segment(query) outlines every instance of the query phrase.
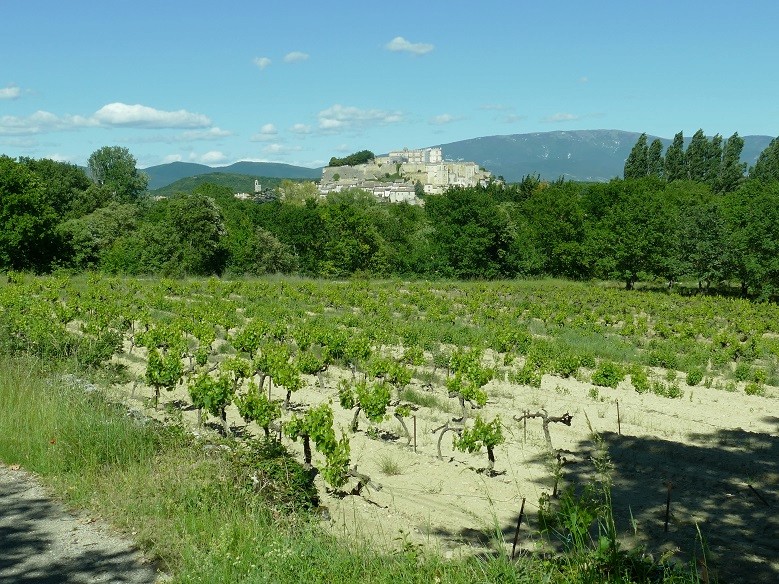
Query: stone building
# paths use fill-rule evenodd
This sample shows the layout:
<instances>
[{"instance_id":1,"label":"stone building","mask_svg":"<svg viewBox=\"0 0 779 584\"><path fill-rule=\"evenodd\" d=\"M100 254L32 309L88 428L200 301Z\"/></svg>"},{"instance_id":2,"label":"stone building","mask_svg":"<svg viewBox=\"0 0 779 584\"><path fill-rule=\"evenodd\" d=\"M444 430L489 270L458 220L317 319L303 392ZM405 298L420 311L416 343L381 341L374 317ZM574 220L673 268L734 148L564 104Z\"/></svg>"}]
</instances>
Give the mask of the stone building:
<instances>
[{"instance_id":1,"label":"stone building","mask_svg":"<svg viewBox=\"0 0 779 584\"><path fill-rule=\"evenodd\" d=\"M491 174L474 162L450 161L444 160L441 147L413 150L405 149L391 152L385 156L380 156L365 164L349 166L325 167L319 185L320 194L325 195L331 192L338 192L350 188L358 188L371 192L380 200L391 202L401 202L420 203L415 194L415 186L418 182L423 186L425 194L441 194L451 187L469 187L485 184L491 179Z\"/></svg>"}]
</instances>

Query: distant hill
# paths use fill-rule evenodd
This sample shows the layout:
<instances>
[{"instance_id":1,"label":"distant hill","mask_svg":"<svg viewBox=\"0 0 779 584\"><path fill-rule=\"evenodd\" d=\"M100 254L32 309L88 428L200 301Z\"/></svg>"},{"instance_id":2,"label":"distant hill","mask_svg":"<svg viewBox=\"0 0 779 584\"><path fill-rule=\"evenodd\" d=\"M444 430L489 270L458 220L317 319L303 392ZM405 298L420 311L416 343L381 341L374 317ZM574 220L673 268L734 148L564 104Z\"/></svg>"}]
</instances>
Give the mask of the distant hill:
<instances>
[{"instance_id":1,"label":"distant hill","mask_svg":"<svg viewBox=\"0 0 779 584\"><path fill-rule=\"evenodd\" d=\"M563 176L566 180L583 181L607 181L615 177L622 177L625 161L641 133L616 130L589 130L585 131L560 131L483 137L437 145L441 147L445 158L476 162L497 176L502 176L509 182L520 181L524 176L538 174L545 180L555 180ZM771 136L744 136L745 143L741 159L752 166L771 140ZM661 138L665 149L672 142L672 138ZM689 143L691 136L685 136L685 143ZM648 136L648 142L654 140L656 136Z\"/></svg>"},{"instance_id":2,"label":"distant hill","mask_svg":"<svg viewBox=\"0 0 779 584\"><path fill-rule=\"evenodd\" d=\"M141 170L149 176L149 191L155 191L171 184L181 179L210 173L248 175L252 177L251 186L253 190L253 180L261 177L317 180L321 177L321 169L313 169L280 163L258 162L250 162L242 161L223 167L212 167L200 164L181 162L176 162L153 166ZM247 192L249 186L243 186L242 191Z\"/></svg>"},{"instance_id":3,"label":"distant hill","mask_svg":"<svg viewBox=\"0 0 779 584\"><path fill-rule=\"evenodd\" d=\"M245 193L254 194L254 181L258 180L263 190L276 189L284 179L275 177L265 177L254 175L219 172L210 172L208 173L185 177L158 189L151 191L153 196L171 196L180 192L189 193L202 184L207 183L229 187L235 193ZM308 179L289 179L295 181Z\"/></svg>"},{"instance_id":4,"label":"distant hill","mask_svg":"<svg viewBox=\"0 0 779 584\"><path fill-rule=\"evenodd\" d=\"M545 180L555 180L561 177L575 181L606 181L623 175L624 162L641 133L616 130L581 130L490 136L434 145L442 148L445 159L476 162L496 176L503 176L507 181L516 182L525 176L538 174ZM181 184L176 182L191 177L221 175L243 175L233 183L237 192L253 192L254 179L303 179L319 181L323 170L278 163L256 162L239 162L223 167L211 167L201 164L175 162L142 169L149 177L149 189L158 194L169 194L170 187L175 183L174 191L187 191L202 182L216 182L213 178L194 183ZM744 136L745 143L741 159L753 166L759 155L771 141L771 136ZM665 149L670 145L673 137L661 139ZM220 184L227 184L230 180L220 176ZM685 144L689 143L691 136L685 136ZM260 180L264 187L274 186ZM657 136L647 136L650 143Z\"/></svg>"}]
</instances>

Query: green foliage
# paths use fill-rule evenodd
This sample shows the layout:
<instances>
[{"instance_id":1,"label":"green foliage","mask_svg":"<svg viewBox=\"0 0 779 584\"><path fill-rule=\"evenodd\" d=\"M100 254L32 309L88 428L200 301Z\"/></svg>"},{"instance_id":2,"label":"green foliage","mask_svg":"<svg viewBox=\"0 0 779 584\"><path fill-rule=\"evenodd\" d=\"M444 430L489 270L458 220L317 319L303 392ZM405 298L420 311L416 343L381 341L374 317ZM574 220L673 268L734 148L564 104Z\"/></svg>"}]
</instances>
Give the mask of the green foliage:
<instances>
[{"instance_id":1,"label":"green foliage","mask_svg":"<svg viewBox=\"0 0 779 584\"><path fill-rule=\"evenodd\" d=\"M147 364L145 376L147 383L156 388L164 388L170 392L181 379L183 374L183 364L178 353L169 351L165 352L154 347L149 350L147 360Z\"/></svg>"},{"instance_id":2,"label":"green foliage","mask_svg":"<svg viewBox=\"0 0 779 584\"><path fill-rule=\"evenodd\" d=\"M258 276L268 274L282 273L287 274L295 272L298 268L298 258L292 249L280 241L271 233L260 226L247 233L240 232L241 237L236 233L230 233L230 260L228 266L228 271L233 274Z\"/></svg>"},{"instance_id":3,"label":"green foliage","mask_svg":"<svg viewBox=\"0 0 779 584\"><path fill-rule=\"evenodd\" d=\"M56 210L48 200L43 186L37 176L25 166L4 155L0 155L0 236L0 270L30 270L38 272L47 270L57 255L58 240L55 230L57 219Z\"/></svg>"},{"instance_id":4,"label":"green foliage","mask_svg":"<svg viewBox=\"0 0 779 584\"><path fill-rule=\"evenodd\" d=\"M734 372L734 376L737 381L746 381L750 379L752 375L751 366L747 363L742 361L737 363Z\"/></svg>"},{"instance_id":5,"label":"green foliage","mask_svg":"<svg viewBox=\"0 0 779 584\"><path fill-rule=\"evenodd\" d=\"M755 381L751 381L746 384L744 392L748 395L757 396L765 396L765 388L763 384Z\"/></svg>"},{"instance_id":6,"label":"green foliage","mask_svg":"<svg viewBox=\"0 0 779 584\"><path fill-rule=\"evenodd\" d=\"M388 385L383 382L369 383L364 380L358 381L355 385L345 380L340 380L339 385L339 402L344 409L358 408L353 422L352 431L357 431L357 414L361 411L372 423L377 424L384 420L387 414L387 409L391 401L391 393Z\"/></svg>"},{"instance_id":7,"label":"green foliage","mask_svg":"<svg viewBox=\"0 0 779 584\"><path fill-rule=\"evenodd\" d=\"M750 168L749 174L749 178L768 183L779 181L779 138L774 138L766 148L761 153L758 158L754 167Z\"/></svg>"},{"instance_id":8,"label":"green foliage","mask_svg":"<svg viewBox=\"0 0 779 584\"><path fill-rule=\"evenodd\" d=\"M455 435L453 444L456 449L464 452L475 453L481 450L482 447L492 449L505 441L502 429L502 425L499 417L494 418L491 422L485 422L480 416L476 416L473 427L464 429L460 435Z\"/></svg>"},{"instance_id":9,"label":"green foliage","mask_svg":"<svg viewBox=\"0 0 779 584\"><path fill-rule=\"evenodd\" d=\"M206 373L202 373L193 379L188 385L188 389L190 397L194 406L199 409L209 413L215 417L222 417L225 409L232 401L235 391L233 382L227 374L221 374L217 377L213 377Z\"/></svg>"},{"instance_id":10,"label":"green foliage","mask_svg":"<svg viewBox=\"0 0 779 584\"><path fill-rule=\"evenodd\" d=\"M664 172L665 177L669 182L679 180L687 179L685 156L683 132L678 132L674 137L672 143L668 148L665 155Z\"/></svg>"},{"instance_id":11,"label":"green foliage","mask_svg":"<svg viewBox=\"0 0 779 584\"><path fill-rule=\"evenodd\" d=\"M543 372L536 364L528 360L517 372L510 375L511 382L538 388L541 384Z\"/></svg>"},{"instance_id":12,"label":"green foliage","mask_svg":"<svg viewBox=\"0 0 779 584\"><path fill-rule=\"evenodd\" d=\"M599 386L616 388L620 382L624 379L625 375L624 368L618 364L608 361L602 361L592 375L592 383Z\"/></svg>"},{"instance_id":13,"label":"green foliage","mask_svg":"<svg viewBox=\"0 0 779 584\"><path fill-rule=\"evenodd\" d=\"M687 372L686 379L686 383L691 386L695 386L699 384L703 379L703 370L700 368L693 368Z\"/></svg>"},{"instance_id":14,"label":"green foliage","mask_svg":"<svg viewBox=\"0 0 779 584\"><path fill-rule=\"evenodd\" d=\"M137 171L135 159L127 148L116 146L107 146L101 148L90 155L88 162L89 173L94 182L108 190L114 200L121 203L137 201L146 190L149 178L144 174Z\"/></svg>"},{"instance_id":15,"label":"green foliage","mask_svg":"<svg viewBox=\"0 0 779 584\"><path fill-rule=\"evenodd\" d=\"M301 438L312 440L319 452L325 456L326 462L324 467L320 469L324 479L332 488L340 488L348 478L350 448L348 438L343 435L340 440L336 439L333 427L333 412L328 404L322 404L308 410L303 417L295 415L285 424L284 429L287 436L294 440Z\"/></svg>"},{"instance_id":16,"label":"green foliage","mask_svg":"<svg viewBox=\"0 0 779 584\"><path fill-rule=\"evenodd\" d=\"M252 491L262 492L263 502L271 508L286 514L312 510L317 506L318 497L313 478L295 459L279 441L265 439L248 440L243 448L237 449L234 458L238 466L238 475L252 477Z\"/></svg>"},{"instance_id":17,"label":"green foliage","mask_svg":"<svg viewBox=\"0 0 779 584\"><path fill-rule=\"evenodd\" d=\"M625 162L623 175L625 179L634 179L648 176L648 156L647 135L642 132Z\"/></svg>"},{"instance_id":18,"label":"green foliage","mask_svg":"<svg viewBox=\"0 0 779 584\"><path fill-rule=\"evenodd\" d=\"M328 166L334 167L341 166L353 166L366 163L374 159L375 155L369 150L362 150L349 155L343 158L332 157L329 162Z\"/></svg>"},{"instance_id":19,"label":"green foliage","mask_svg":"<svg viewBox=\"0 0 779 584\"><path fill-rule=\"evenodd\" d=\"M365 415L372 423L379 423L386 417L386 410L391 400L391 394L388 386L383 383L376 383L370 384L363 382L359 382L355 387L357 402Z\"/></svg>"},{"instance_id":20,"label":"green foliage","mask_svg":"<svg viewBox=\"0 0 779 584\"><path fill-rule=\"evenodd\" d=\"M350 460L350 444L348 438L342 435L341 439L335 442L332 447L326 454L326 463L321 472L324 479L331 487L337 489L343 486L348 479L348 475Z\"/></svg>"},{"instance_id":21,"label":"green foliage","mask_svg":"<svg viewBox=\"0 0 779 584\"><path fill-rule=\"evenodd\" d=\"M248 391L243 395L236 398L235 402L238 409L239 413L246 422L256 422L259 426L265 430L266 435L271 424L281 416L281 408L279 402L269 400L265 393L260 391L255 382L250 382Z\"/></svg>"},{"instance_id":22,"label":"green foliage","mask_svg":"<svg viewBox=\"0 0 779 584\"><path fill-rule=\"evenodd\" d=\"M677 381L666 383L661 382L663 381L655 381L651 383L651 391L657 395L670 398L682 398L684 394Z\"/></svg>"}]
</instances>

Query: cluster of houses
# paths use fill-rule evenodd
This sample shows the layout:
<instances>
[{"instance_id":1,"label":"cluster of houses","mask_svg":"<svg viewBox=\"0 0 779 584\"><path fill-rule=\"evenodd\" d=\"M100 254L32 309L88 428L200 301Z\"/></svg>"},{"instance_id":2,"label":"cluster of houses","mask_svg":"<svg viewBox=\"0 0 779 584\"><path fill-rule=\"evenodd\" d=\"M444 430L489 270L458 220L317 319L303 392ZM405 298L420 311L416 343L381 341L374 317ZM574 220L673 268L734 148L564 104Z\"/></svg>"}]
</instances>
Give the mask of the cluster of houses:
<instances>
[{"instance_id":1,"label":"cluster of houses","mask_svg":"<svg viewBox=\"0 0 779 584\"><path fill-rule=\"evenodd\" d=\"M473 162L444 160L441 147L411 150L406 149L391 152L385 156L379 156L366 163L352 166L328 166L323 169L322 177L318 185L318 193L322 196L351 189L360 189L373 194L378 200L391 203L423 204L418 194L442 194L451 187L471 187L488 183L492 178L492 174ZM254 193L236 193L235 198L259 200L267 194L256 179Z\"/></svg>"},{"instance_id":2,"label":"cluster of houses","mask_svg":"<svg viewBox=\"0 0 779 584\"><path fill-rule=\"evenodd\" d=\"M362 189L372 193L380 200L392 202L422 203L417 194L420 189L426 194L441 194L453 186L469 187L485 184L491 179L491 174L473 162L454 161L444 160L441 148L428 148L413 150L405 149L391 152L385 156L380 156L367 163L354 166L325 167L319 185L319 191L321 195L353 188Z\"/></svg>"}]
</instances>

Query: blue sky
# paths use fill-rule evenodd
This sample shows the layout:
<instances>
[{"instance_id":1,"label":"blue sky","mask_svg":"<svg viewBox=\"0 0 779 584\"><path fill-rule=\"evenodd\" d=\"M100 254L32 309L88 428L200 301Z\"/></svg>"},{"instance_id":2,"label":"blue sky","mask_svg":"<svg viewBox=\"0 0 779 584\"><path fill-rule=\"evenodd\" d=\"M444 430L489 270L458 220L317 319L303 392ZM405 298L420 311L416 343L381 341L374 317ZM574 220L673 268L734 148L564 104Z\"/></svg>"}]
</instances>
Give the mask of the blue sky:
<instances>
[{"instance_id":1,"label":"blue sky","mask_svg":"<svg viewBox=\"0 0 779 584\"><path fill-rule=\"evenodd\" d=\"M0 154L51 158L84 164L92 152L105 145L127 146L142 167L179 160L218 166L242 160L271 161L313 167L325 165L330 158L369 148L377 154L404 147L417 148L482 136L583 129L621 129L670 138L680 130L688 137L701 127L708 134L779 135L779 46L776 34L779 6L775 0L738 2L713 0L440 1L374 3L349 1L172 1L0 0Z\"/></svg>"}]
</instances>

